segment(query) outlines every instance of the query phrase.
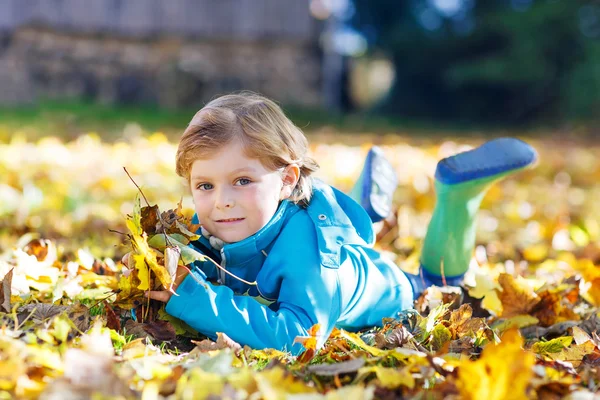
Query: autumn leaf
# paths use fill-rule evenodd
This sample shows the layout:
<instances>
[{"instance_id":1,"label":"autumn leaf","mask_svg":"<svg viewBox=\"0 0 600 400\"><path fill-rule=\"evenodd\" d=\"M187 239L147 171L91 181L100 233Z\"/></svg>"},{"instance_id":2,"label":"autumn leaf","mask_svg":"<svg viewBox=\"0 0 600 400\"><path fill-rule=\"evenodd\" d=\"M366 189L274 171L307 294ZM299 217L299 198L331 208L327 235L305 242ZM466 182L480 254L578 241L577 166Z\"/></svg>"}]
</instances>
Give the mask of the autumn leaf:
<instances>
[{"instance_id":1,"label":"autumn leaf","mask_svg":"<svg viewBox=\"0 0 600 400\"><path fill-rule=\"evenodd\" d=\"M316 324L307 331L308 335L306 336L296 336L293 343L301 343L306 350L316 350L319 339L319 333L321 329L321 324Z\"/></svg>"},{"instance_id":2,"label":"autumn leaf","mask_svg":"<svg viewBox=\"0 0 600 400\"><path fill-rule=\"evenodd\" d=\"M3 310L7 312L11 312L11 289L13 272L14 268L11 268L4 276L1 283L0 290L0 296L1 306Z\"/></svg>"},{"instance_id":3,"label":"autumn leaf","mask_svg":"<svg viewBox=\"0 0 600 400\"><path fill-rule=\"evenodd\" d=\"M493 329L500 334L512 328L522 328L538 324L539 320L535 317L530 315L516 315L507 319L503 319L492 325L492 329Z\"/></svg>"},{"instance_id":4,"label":"autumn leaf","mask_svg":"<svg viewBox=\"0 0 600 400\"><path fill-rule=\"evenodd\" d=\"M148 244L152 247L158 250L163 251L167 248L171 246L177 246L180 251L180 256L182 261L184 265L189 265L196 261L202 261L208 258L189 246L185 245L178 240L177 241L176 235L168 235L158 234L160 235L155 235L148 239Z\"/></svg>"},{"instance_id":5,"label":"autumn leaf","mask_svg":"<svg viewBox=\"0 0 600 400\"><path fill-rule=\"evenodd\" d=\"M532 351L536 353L541 355L545 355L551 353L559 353L564 349L570 346L573 341L573 337L568 336L556 338L545 342L540 341L535 343L532 347Z\"/></svg>"},{"instance_id":6,"label":"autumn leaf","mask_svg":"<svg viewBox=\"0 0 600 400\"><path fill-rule=\"evenodd\" d=\"M558 352L548 353L547 356L553 360L569 362L576 368L580 365L582 361L585 356L592 353L596 349L596 345L592 341L588 341L581 344L574 344L568 347L563 348L562 350Z\"/></svg>"},{"instance_id":7,"label":"autumn leaf","mask_svg":"<svg viewBox=\"0 0 600 400\"><path fill-rule=\"evenodd\" d=\"M563 305L559 293L553 292L547 290L538 294L540 301L530 310L531 314L537 318L542 326L550 326L559 322L570 320L578 320L579 316Z\"/></svg>"},{"instance_id":8,"label":"autumn leaf","mask_svg":"<svg viewBox=\"0 0 600 400\"><path fill-rule=\"evenodd\" d=\"M484 399L488 400L521 399L527 399L526 389L532 374L532 370L535 360L533 354L522 350L522 339L516 329L511 329L504 334L499 344L490 344L485 347L479 360L473 361L465 361L459 365L457 385L462 398L476 400Z\"/></svg>"},{"instance_id":9,"label":"autumn leaf","mask_svg":"<svg viewBox=\"0 0 600 400\"><path fill-rule=\"evenodd\" d=\"M317 391L313 388L304 384L304 382L296 378L291 374L280 367L276 367L271 369L260 372L255 377L259 392L265 400L276 400L287 397L289 395L305 393L313 393Z\"/></svg>"},{"instance_id":10,"label":"autumn leaf","mask_svg":"<svg viewBox=\"0 0 600 400\"><path fill-rule=\"evenodd\" d=\"M509 317L523 314L527 314L539 303L540 299L531 288L522 282L518 281L512 276L508 274L501 274L498 279L499 284L501 285L502 289L499 293L499 297L502 303L503 310L502 315L504 317Z\"/></svg>"},{"instance_id":11,"label":"autumn leaf","mask_svg":"<svg viewBox=\"0 0 600 400\"><path fill-rule=\"evenodd\" d=\"M448 342L452 339L452 334L450 330L442 324L437 324L434 328L431 333L430 340L431 345L434 350L439 350Z\"/></svg>"},{"instance_id":12,"label":"autumn leaf","mask_svg":"<svg viewBox=\"0 0 600 400\"><path fill-rule=\"evenodd\" d=\"M378 366L362 367L358 372L357 380L361 380L364 379L364 375L368 375L374 373L377 379L378 385L388 389L395 389L402 386L405 386L411 389L415 387L415 379L410 371L410 367L396 368L389 368Z\"/></svg>"}]
</instances>

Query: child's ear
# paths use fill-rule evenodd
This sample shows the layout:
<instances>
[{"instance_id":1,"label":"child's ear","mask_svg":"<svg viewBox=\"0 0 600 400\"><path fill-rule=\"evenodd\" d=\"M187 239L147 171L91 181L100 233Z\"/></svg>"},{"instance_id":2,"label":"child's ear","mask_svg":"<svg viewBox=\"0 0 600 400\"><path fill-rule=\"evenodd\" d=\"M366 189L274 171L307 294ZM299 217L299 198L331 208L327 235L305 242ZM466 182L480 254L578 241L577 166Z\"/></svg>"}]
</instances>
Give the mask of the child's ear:
<instances>
[{"instance_id":1,"label":"child's ear","mask_svg":"<svg viewBox=\"0 0 600 400\"><path fill-rule=\"evenodd\" d=\"M290 197L299 179L300 175L300 168L295 164L291 164L286 166L282 174L282 180L283 184L280 195L280 200L286 199Z\"/></svg>"}]
</instances>

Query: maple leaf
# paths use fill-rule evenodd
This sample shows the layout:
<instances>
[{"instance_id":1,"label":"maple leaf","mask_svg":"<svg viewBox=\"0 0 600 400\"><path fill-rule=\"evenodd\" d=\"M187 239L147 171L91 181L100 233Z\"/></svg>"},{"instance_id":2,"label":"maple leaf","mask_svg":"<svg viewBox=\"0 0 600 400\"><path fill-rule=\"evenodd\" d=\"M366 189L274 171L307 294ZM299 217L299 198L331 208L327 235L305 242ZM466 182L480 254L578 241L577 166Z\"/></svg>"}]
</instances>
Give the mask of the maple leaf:
<instances>
[{"instance_id":1,"label":"maple leaf","mask_svg":"<svg viewBox=\"0 0 600 400\"><path fill-rule=\"evenodd\" d=\"M503 309L502 316L505 317L509 317L522 314L528 314L540 301L539 296L530 287L523 283L518 281L512 276L508 274L501 274L498 279L498 281L502 288L502 290L499 294Z\"/></svg>"},{"instance_id":2,"label":"maple leaf","mask_svg":"<svg viewBox=\"0 0 600 400\"><path fill-rule=\"evenodd\" d=\"M452 339L457 339L465 336L469 336L475 338L480 333L485 334L488 336L493 336L493 335L483 318L472 318L473 311L469 304L463 304L456 310L452 311L449 320L449 329L452 334Z\"/></svg>"},{"instance_id":3,"label":"maple leaf","mask_svg":"<svg viewBox=\"0 0 600 400\"><path fill-rule=\"evenodd\" d=\"M534 354L522 350L522 339L516 329L512 329L504 333L499 344L489 344L485 347L479 360L473 361L465 361L459 365L457 386L463 399L482 400L502 400L510 398L516 400L527 399L526 389L533 372L532 368L535 362Z\"/></svg>"},{"instance_id":4,"label":"maple leaf","mask_svg":"<svg viewBox=\"0 0 600 400\"><path fill-rule=\"evenodd\" d=\"M547 290L538 294L540 301L530 311L532 315L539 319L540 325L548 327L562 321L573 320L580 320L579 316L563 305L561 301L561 297L558 293Z\"/></svg>"}]
</instances>

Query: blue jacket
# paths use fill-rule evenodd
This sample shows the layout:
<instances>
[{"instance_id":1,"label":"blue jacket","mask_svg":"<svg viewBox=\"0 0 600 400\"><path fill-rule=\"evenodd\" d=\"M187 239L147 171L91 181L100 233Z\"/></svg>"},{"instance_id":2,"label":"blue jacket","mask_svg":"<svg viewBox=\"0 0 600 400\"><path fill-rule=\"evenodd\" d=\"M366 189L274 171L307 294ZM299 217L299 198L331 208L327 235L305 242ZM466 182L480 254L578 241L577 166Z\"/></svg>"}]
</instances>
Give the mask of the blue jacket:
<instances>
[{"instance_id":1,"label":"blue jacket","mask_svg":"<svg viewBox=\"0 0 600 400\"><path fill-rule=\"evenodd\" d=\"M238 343L256 348L272 348L291 351L295 355L303 349L301 345L293 343L296 336L306 336L309 328L318 323L321 328L318 345L322 345L334 327L355 330L381 324L382 318L395 316L398 311L413 307L413 290L406 276L396 265L371 248L374 238L371 221L362 207L346 195L315 179L312 199L306 209L288 201L283 201L269 223L254 235L236 243L226 244L220 252L216 252L205 237L193 243L194 247L218 262L230 273L253 284L249 285L219 270L210 262L197 262L192 270L193 275L185 278L167 304L166 312L181 319L198 331L214 339L217 332L223 332Z\"/></svg>"}]
</instances>

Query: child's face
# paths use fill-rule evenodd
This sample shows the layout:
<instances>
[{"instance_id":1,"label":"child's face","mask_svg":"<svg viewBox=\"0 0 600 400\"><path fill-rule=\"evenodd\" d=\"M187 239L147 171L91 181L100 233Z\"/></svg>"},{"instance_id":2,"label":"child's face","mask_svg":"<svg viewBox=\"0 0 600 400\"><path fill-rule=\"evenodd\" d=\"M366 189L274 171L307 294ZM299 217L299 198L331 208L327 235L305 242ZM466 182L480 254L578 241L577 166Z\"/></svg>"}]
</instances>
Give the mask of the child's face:
<instances>
[{"instance_id":1,"label":"child's face","mask_svg":"<svg viewBox=\"0 0 600 400\"><path fill-rule=\"evenodd\" d=\"M282 171L272 171L265 168L258 159L248 158L244 153L243 145L238 139L231 143L227 144L211 157L196 160L192 165L190 176L190 184L196 212L200 222L210 233L228 243L240 241L252 235L265 226L277 210L280 200L285 194Z\"/></svg>"}]
</instances>

